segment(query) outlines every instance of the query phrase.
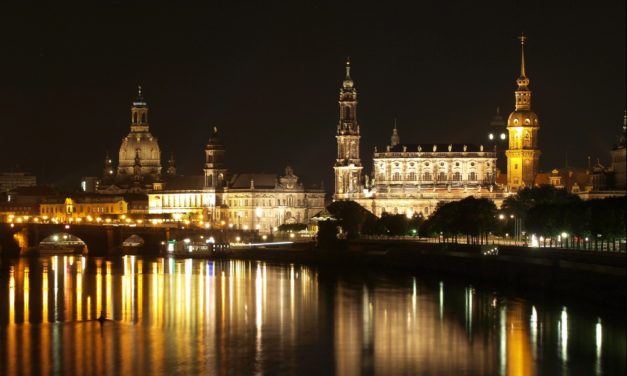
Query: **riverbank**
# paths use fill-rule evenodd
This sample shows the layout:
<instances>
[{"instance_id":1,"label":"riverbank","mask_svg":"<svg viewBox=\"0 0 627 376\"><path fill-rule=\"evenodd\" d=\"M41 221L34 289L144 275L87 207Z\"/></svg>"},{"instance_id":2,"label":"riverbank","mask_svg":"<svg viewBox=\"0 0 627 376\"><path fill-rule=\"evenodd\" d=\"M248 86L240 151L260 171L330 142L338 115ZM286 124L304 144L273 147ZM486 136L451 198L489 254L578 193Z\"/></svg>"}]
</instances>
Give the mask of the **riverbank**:
<instances>
[{"instance_id":1,"label":"riverbank","mask_svg":"<svg viewBox=\"0 0 627 376\"><path fill-rule=\"evenodd\" d=\"M532 294L564 300L585 301L623 310L626 306L626 258L624 253L598 252L552 249L544 249L509 246L487 246L456 244L438 244L407 241L384 241L368 240L351 242L335 250L319 250L310 245L295 245L290 248L264 249L260 248L240 249L217 255L221 259L260 260L270 262L293 263L342 268L353 267L385 268L433 275L467 279L475 283L492 285L504 289L525 290Z\"/></svg>"}]
</instances>

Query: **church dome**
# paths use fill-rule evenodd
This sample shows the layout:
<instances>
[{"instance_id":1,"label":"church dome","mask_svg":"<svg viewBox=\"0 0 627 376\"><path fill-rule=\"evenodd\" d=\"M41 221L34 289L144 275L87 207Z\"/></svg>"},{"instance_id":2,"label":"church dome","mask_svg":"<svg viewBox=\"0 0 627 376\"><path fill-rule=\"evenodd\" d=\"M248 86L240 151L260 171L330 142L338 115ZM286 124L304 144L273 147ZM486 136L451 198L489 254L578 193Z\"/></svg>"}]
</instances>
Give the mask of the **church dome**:
<instances>
[{"instance_id":1,"label":"church dome","mask_svg":"<svg viewBox=\"0 0 627 376\"><path fill-rule=\"evenodd\" d=\"M138 97L133 103L131 110L131 131L122 141L119 153L118 175L138 175L156 177L161 173L161 159L160 150L157 139L149 132L148 115L148 107L142 96L140 87L138 93Z\"/></svg>"},{"instance_id":2,"label":"church dome","mask_svg":"<svg viewBox=\"0 0 627 376\"><path fill-rule=\"evenodd\" d=\"M119 155L119 172L133 175L135 166L138 161L141 168L141 174L159 174L161 170L160 154L160 150L157 139L148 132L132 132L122 140Z\"/></svg>"},{"instance_id":3,"label":"church dome","mask_svg":"<svg viewBox=\"0 0 627 376\"><path fill-rule=\"evenodd\" d=\"M510 114L507 121L508 127L516 127L520 126L535 127L539 127L539 121L537 116L534 111L528 110L524 110L522 111L515 111Z\"/></svg>"}]
</instances>

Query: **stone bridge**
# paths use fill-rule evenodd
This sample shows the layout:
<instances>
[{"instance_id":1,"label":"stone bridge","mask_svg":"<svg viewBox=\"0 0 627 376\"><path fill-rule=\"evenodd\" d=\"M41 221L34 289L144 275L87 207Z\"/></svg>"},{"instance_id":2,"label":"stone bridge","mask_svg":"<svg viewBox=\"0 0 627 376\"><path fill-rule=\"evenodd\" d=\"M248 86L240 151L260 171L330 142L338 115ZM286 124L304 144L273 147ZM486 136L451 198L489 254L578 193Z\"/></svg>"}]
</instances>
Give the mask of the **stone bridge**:
<instances>
[{"instance_id":1,"label":"stone bridge","mask_svg":"<svg viewBox=\"0 0 627 376\"><path fill-rule=\"evenodd\" d=\"M128 226L76 224L69 225L63 224L14 223L0 223L0 255L12 257L37 253L38 247L42 241L47 238L66 235L74 237L85 243L85 247L77 252L99 256L116 255L126 253L159 254L163 249L163 244L169 240L181 240L187 238L201 237L206 238L213 237L217 243L232 241L237 235L243 240L253 240L255 233L242 231L228 230L150 226L140 226L134 227ZM142 245L130 249L121 245L133 235L141 239Z\"/></svg>"}]
</instances>

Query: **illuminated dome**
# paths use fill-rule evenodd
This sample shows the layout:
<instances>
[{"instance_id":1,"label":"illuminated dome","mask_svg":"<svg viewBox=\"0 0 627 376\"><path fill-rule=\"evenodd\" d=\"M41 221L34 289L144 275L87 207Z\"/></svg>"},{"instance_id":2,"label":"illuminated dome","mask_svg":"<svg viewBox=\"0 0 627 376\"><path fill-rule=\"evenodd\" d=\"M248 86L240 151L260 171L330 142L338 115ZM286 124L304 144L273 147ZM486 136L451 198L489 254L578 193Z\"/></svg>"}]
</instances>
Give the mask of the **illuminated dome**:
<instances>
[{"instance_id":1,"label":"illuminated dome","mask_svg":"<svg viewBox=\"0 0 627 376\"><path fill-rule=\"evenodd\" d=\"M159 174L161 170L160 155L160 149L156 138L148 132L132 132L123 139L119 154L119 162L118 173L127 174L131 175L135 173L134 169L137 161L141 168L140 175L153 174Z\"/></svg>"},{"instance_id":2,"label":"illuminated dome","mask_svg":"<svg viewBox=\"0 0 627 376\"><path fill-rule=\"evenodd\" d=\"M528 110L522 111L515 111L510 114L507 121L508 127L527 126L535 127L539 127L539 121L537 116L534 111Z\"/></svg>"},{"instance_id":3,"label":"illuminated dome","mask_svg":"<svg viewBox=\"0 0 627 376\"><path fill-rule=\"evenodd\" d=\"M148 113L148 107L142 96L140 87L138 93L138 97L133 103L131 110L131 131L122 141L119 153L118 175L140 175L144 177L148 174L155 179L161 172L161 165L160 150L157 139L149 132Z\"/></svg>"}]
</instances>

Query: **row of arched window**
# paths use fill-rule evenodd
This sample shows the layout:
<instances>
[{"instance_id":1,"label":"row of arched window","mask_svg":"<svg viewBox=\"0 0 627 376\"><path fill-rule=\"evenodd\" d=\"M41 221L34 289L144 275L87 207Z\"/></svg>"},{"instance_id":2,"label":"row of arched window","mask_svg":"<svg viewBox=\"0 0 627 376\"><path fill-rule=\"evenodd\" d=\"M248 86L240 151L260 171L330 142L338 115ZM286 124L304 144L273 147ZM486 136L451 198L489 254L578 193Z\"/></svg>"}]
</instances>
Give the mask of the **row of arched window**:
<instances>
[{"instance_id":1,"label":"row of arched window","mask_svg":"<svg viewBox=\"0 0 627 376\"><path fill-rule=\"evenodd\" d=\"M437 181L450 181L447 173L442 171L436 175ZM433 177L432 173L427 171L421 175L421 181L432 181L434 176ZM462 181L462 174L459 172L454 172L451 176L451 181ZM414 181L418 180L416 172L408 172L406 181ZM473 171L468 173L467 180L472 181L477 181L477 173ZM402 176L400 172L394 172L392 175L392 181L402 181ZM385 174L380 174L378 179L383 181L386 180ZM487 174L488 178L491 174Z\"/></svg>"}]
</instances>

